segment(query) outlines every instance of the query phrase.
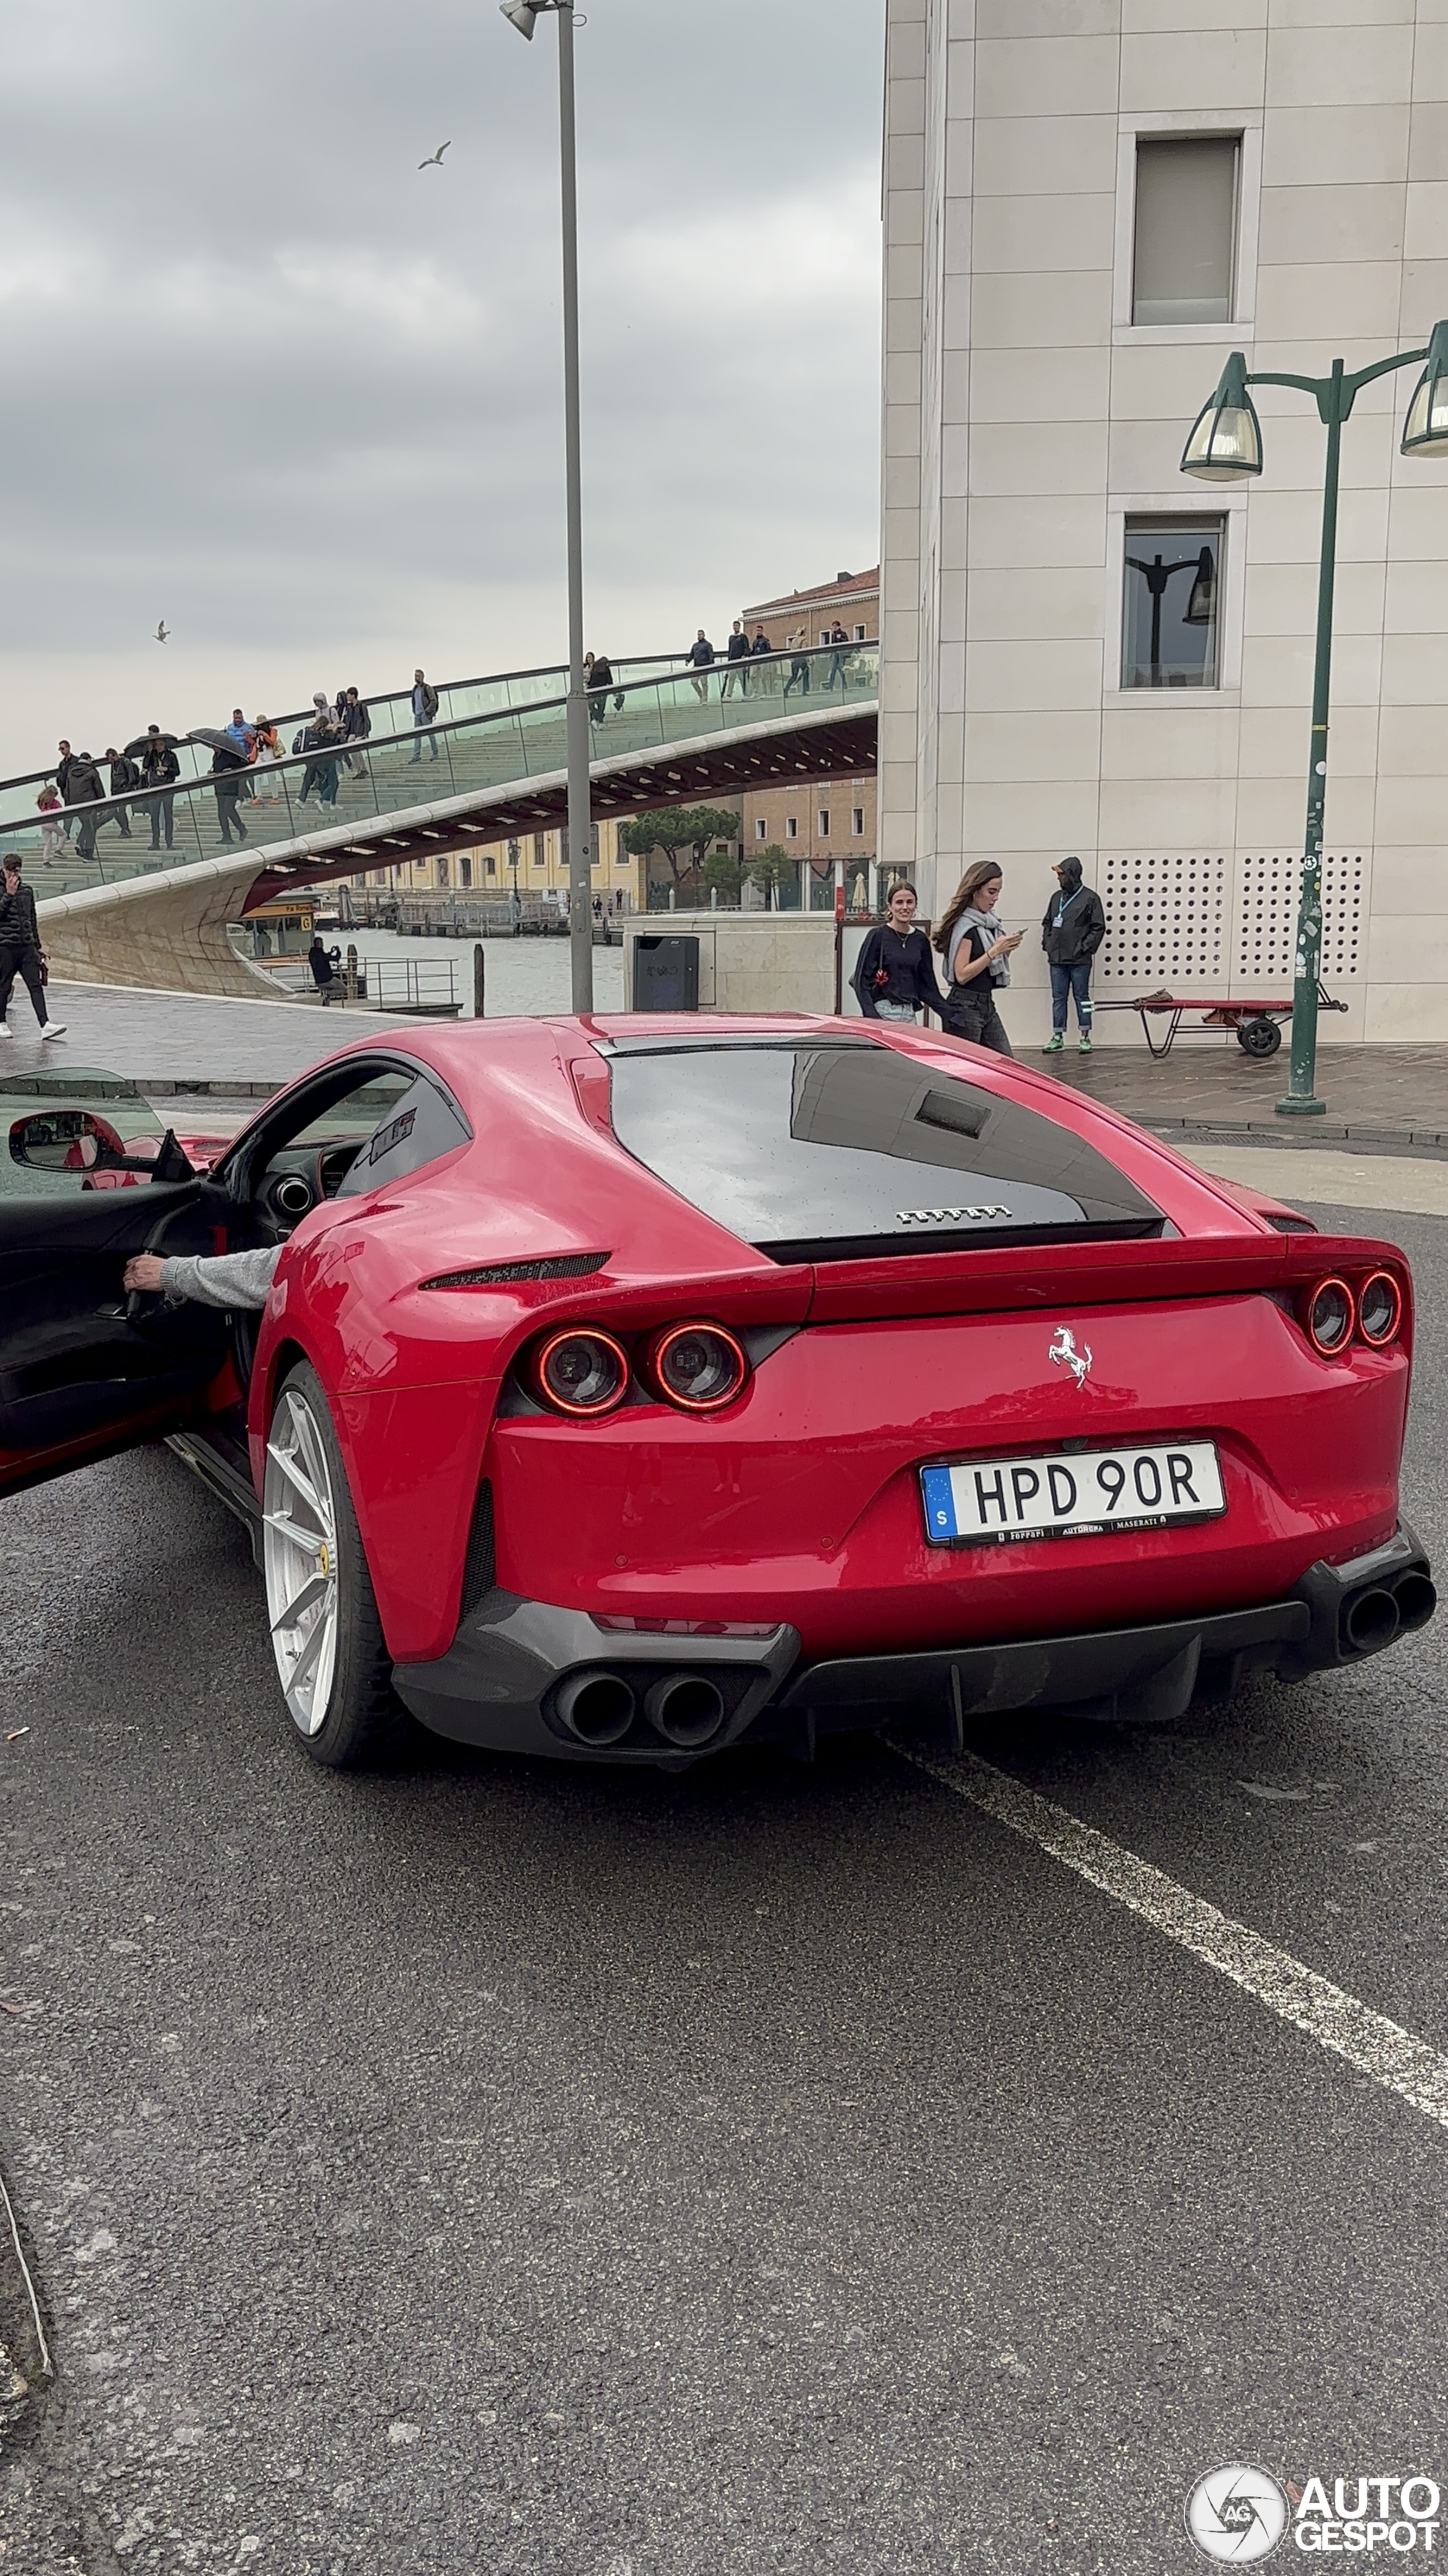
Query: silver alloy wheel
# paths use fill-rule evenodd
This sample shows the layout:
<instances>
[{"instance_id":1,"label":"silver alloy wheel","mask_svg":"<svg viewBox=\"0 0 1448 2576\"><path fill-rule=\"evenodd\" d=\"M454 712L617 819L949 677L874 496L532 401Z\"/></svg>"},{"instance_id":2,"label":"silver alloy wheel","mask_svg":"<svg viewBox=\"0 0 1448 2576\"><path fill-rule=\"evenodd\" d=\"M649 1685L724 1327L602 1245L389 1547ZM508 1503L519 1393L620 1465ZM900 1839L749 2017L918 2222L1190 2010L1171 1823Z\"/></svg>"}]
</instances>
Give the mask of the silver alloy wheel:
<instances>
[{"instance_id":1,"label":"silver alloy wheel","mask_svg":"<svg viewBox=\"0 0 1448 2576\"><path fill-rule=\"evenodd\" d=\"M326 1719L335 1673L339 1617L336 1507L326 1449L310 1406L297 1390L287 1389L278 1404L267 1447L263 1494L263 1558L273 1649L289 1712L303 1736L316 1736Z\"/></svg>"}]
</instances>

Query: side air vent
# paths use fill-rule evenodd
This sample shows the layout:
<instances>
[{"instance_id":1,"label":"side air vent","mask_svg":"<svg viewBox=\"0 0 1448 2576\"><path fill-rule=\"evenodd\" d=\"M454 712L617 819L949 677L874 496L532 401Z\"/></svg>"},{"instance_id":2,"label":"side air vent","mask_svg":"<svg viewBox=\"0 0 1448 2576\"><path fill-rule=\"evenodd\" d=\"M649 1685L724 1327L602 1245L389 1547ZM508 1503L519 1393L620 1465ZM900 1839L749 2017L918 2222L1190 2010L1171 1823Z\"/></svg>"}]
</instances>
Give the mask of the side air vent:
<instances>
[{"instance_id":1,"label":"side air vent","mask_svg":"<svg viewBox=\"0 0 1448 2576\"><path fill-rule=\"evenodd\" d=\"M591 1253L518 1260L440 1274L421 1283L424 1288L437 1290L511 1284L521 1282L573 1279L593 1275L605 1265L611 1256L607 1250Z\"/></svg>"}]
</instances>

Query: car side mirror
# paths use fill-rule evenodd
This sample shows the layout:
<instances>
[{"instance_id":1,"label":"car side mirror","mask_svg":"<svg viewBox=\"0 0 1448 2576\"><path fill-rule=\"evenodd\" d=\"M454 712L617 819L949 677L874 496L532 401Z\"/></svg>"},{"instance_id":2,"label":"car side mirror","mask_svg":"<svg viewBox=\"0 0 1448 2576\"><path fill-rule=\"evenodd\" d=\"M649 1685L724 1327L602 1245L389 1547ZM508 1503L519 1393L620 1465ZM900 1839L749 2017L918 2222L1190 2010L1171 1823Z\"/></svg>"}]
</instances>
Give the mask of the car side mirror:
<instances>
[{"instance_id":1,"label":"car side mirror","mask_svg":"<svg viewBox=\"0 0 1448 2576\"><path fill-rule=\"evenodd\" d=\"M142 1172L149 1177L178 1177L173 1172L160 1170L161 1155L128 1155L121 1138L108 1123L86 1110L54 1109L15 1120L9 1128L10 1159L27 1167L53 1173L82 1175L98 1171ZM163 1139L162 1152L168 1143L179 1158L173 1138Z\"/></svg>"}]
</instances>

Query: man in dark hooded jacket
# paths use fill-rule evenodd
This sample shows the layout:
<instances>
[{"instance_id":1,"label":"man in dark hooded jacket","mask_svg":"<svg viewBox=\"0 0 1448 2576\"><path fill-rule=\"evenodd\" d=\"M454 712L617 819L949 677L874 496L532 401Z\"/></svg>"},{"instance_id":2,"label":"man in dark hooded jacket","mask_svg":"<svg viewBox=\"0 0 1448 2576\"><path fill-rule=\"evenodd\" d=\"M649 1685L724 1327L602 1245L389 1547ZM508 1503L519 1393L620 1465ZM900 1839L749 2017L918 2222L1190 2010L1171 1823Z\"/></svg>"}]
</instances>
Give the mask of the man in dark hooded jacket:
<instances>
[{"instance_id":1,"label":"man in dark hooded jacket","mask_svg":"<svg viewBox=\"0 0 1448 2576\"><path fill-rule=\"evenodd\" d=\"M105 799L106 789L98 768L90 752L71 754L65 764L65 779L60 791L67 806L90 805ZM76 836L77 855L84 861L95 858L97 822L93 814L81 815Z\"/></svg>"},{"instance_id":2,"label":"man in dark hooded jacket","mask_svg":"<svg viewBox=\"0 0 1448 2576\"><path fill-rule=\"evenodd\" d=\"M1070 855L1054 867L1059 890L1048 903L1043 921L1042 946L1049 964L1052 996L1052 1034L1043 1052L1056 1053L1064 1049L1069 999L1074 994L1079 1031L1079 1052L1092 1051L1092 1006L1090 992L1092 960L1106 933L1105 914L1097 893L1083 884L1080 858Z\"/></svg>"}]
</instances>

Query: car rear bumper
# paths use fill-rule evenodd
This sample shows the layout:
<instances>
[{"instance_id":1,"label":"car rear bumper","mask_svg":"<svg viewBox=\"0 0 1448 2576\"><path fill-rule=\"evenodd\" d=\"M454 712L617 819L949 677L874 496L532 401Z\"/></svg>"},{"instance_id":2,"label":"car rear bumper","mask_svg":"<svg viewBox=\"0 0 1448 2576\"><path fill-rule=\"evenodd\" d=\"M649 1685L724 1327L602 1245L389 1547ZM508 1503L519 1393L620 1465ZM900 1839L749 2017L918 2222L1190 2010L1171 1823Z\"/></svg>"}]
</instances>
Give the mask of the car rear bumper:
<instances>
[{"instance_id":1,"label":"car rear bumper","mask_svg":"<svg viewBox=\"0 0 1448 2576\"><path fill-rule=\"evenodd\" d=\"M1289 1680L1365 1659L1433 1616L1434 1597L1427 1557L1413 1530L1402 1524L1390 1541L1342 1565L1314 1564L1286 1598L1258 1607L1141 1627L801 1663L799 1635L786 1624L752 1637L605 1631L585 1614L493 1589L461 1625L449 1653L433 1662L395 1667L395 1687L418 1721L444 1736L491 1749L570 1760L682 1766L747 1738L809 1751L817 1733L892 1724L958 1742L968 1718L1059 1708L1091 1720L1164 1721L1181 1716L1200 1691L1228 1698L1247 1673L1264 1670Z\"/></svg>"}]
</instances>

